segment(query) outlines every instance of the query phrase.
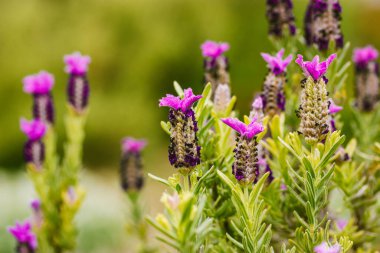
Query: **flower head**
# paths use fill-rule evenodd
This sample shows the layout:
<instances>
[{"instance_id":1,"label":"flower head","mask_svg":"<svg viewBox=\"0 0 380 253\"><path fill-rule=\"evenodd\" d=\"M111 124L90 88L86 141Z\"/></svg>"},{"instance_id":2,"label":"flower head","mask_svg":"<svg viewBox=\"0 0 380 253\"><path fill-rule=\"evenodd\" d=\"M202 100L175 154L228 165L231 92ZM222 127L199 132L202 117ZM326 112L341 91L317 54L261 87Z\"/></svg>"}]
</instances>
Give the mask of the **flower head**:
<instances>
[{"instance_id":1,"label":"flower head","mask_svg":"<svg viewBox=\"0 0 380 253\"><path fill-rule=\"evenodd\" d=\"M202 95L194 95L194 94L191 88L189 88L184 90L184 97L181 99L180 97L176 97L172 95L168 94L164 98L160 99L159 104L160 107L164 106L165 107L169 107L175 110L180 110L184 113L186 113L191 107L195 102L202 98Z\"/></svg>"},{"instance_id":2,"label":"flower head","mask_svg":"<svg viewBox=\"0 0 380 253\"><path fill-rule=\"evenodd\" d=\"M340 253L341 251L341 246L337 243L330 247L329 246L326 242L324 242L314 248L314 252L317 253Z\"/></svg>"},{"instance_id":3,"label":"flower head","mask_svg":"<svg viewBox=\"0 0 380 253\"><path fill-rule=\"evenodd\" d=\"M212 41L205 41L201 46L202 54L204 57L208 57L214 59L218 58L220 56L224 53L229 50L229 44L227 43L219 43Z\"/></svg>"},{"instance_id":4,"label":"flower head","mask_svg":"<svg viewBox=\"0 0 380 253\"><path fill-rule=\"evenodd\" d=\"M140 140L129 137L122 139L122 148L123 152L127 153L128 152L135 153L139 153L147 144L148 143L144 140Z\"/></svg>"},{"instance_id":5,"label":"flower head","mask_svg":"<svg viewBox=\"0 0 380 253\"><path fill-rule=\"evenodd\" d=\"M255 117L249 125L247 125L239 120L235 118L226 118L222 119L222 122L229 126L236 131L241 135L247 137L245 138L251 139L255 136L263 131L264 129L263 125L257 122L257 118Z\"/></svg>"},{"instance_id":6,"label":"flower head","mask_svg":"<svg viewBox=\"0 0 380 253\"><path fill-rule=\"evenodd\" d=\"M20 126L21 130L25 133L29 140L35 141L39 140L45 135L47 128L45 124L42 121L38 120L34 120L28 121L24 119L21 119L20 122Z\"/></svg>"},{"instance_id":7,"label":"flower head","mask_svg":"<svg viewBox=\"0 0 380 253\"><path fill-rule=\"evenodd\" d=\"M348 221L345 219L338 219L336 222L336 224L339 230L342 230L340 231L344 230L344 228L348 225Z\"/></svg>"},{"instance_id":8,"label":"flower head","mask_svg":"<svg viewBox=\"0 0 380 253\"><path fill-rule=\"evenodd\" d=\"M332 99L329 99L330 104L329 108L329 112L330 114L334 114L339 112L344 109L343 108L343 107L336 105Z\"/></svg>"},{"instance_id":9,"label":"flower head","mask_svg":"<svg viewBox=\"0 0 380 253\"><path fill-rule=\"evenodd\" d=\"M257 96L254 100L252 104L252 108L256 110L262 110L264 106L263 100L261 95L259 96Z\"/></svg>"},{"instance_id":10,"label":"flower head","mask_svg":"<svg viewBox=\"0 0 380 253\"><path fill-rule=\"evenodd\" d=\"M40 210L41 206L41 201L38 199L34 199L30 204L30 205L33 210L33 211L38 212Z\"/></svg>"},{"instance_id":11,"label":"flower head","mask_svg":"<svg viewBox=\"0 0 380 253\"><path fill-rule=\"evenodd\" d=\"M371 46L367 46L367 47L360 48L356 48L354 51L353 56L353 61L358 65L364 66L368 64L368 62L375 61L378 59L379 54L378 52L375 48Z\"/></svg>"},{"instance_id":12,"label":"flower head","mask_svg":"<svg viewBox=\"0 0 380 253\"><path fill-rule=\"evenodd\" d=\"M284 59L283 60L284 54L284 49L281 49L275 56L265 53L261 53L261 55L263 58L268 64L268 66L275 75L277 75L281 74L285 72L287 67L290 63L292 61L293 57L294 56L290 55Z\"/></svg>"},{"instance_id":13,"label":"flower head","mask_svg":"<svg viewBox=\"0 0 380 253\"><path fill-rule=\"evenodd\" d=\"M54 79L53 75L45 71L40 71L39 73L25 77L23 80L24 87L23 88L24 92L30 94L36 94L40 95L49 93L54 85Z\"/></svg>"},{"instance_id":14,"label":"flower head","mask_svg":"<svg viewBox=\"0 0 380 253\"><path fill-rule=\"evenodd\" d=\"M69 55L64 56L64 61L66 65L65 68L65 72L75 75L81 75L85 74L88 70L88 66L92 59L88 56L83 55L79 52L76 52Z\"/></svg>"},{"instance_id":15,"label":"flower head","mask_svg":"<svg viewBox=\"0 0 380 253\"><path fill-rule=\"evenodd\" d=\"M26 244L31 248L34 250L37 248L37 240L35 235L32 231L32 227L30 221L26 221L23 223L16 222L15 226L11 227L8 228L8 232L11 233L20 244Z\"/></svg>"},{"instance_id":16,"label":"flower head","mask_svg":"<svg viewBox=\"0 0 380 253\"><path fill-rule=\"evenodd\" d=\"M298 57L295 62L301 67L306 77L310 76L316 81L320 78L324 76L329 66L332 62L337 56L336 54L333 54L329 56L327 60L323 62L319 62L319 57L318 55L314 57L314 58L311 62L309 61L304 61L302 55L298 55Z\"/></svg>"}]
</instances>

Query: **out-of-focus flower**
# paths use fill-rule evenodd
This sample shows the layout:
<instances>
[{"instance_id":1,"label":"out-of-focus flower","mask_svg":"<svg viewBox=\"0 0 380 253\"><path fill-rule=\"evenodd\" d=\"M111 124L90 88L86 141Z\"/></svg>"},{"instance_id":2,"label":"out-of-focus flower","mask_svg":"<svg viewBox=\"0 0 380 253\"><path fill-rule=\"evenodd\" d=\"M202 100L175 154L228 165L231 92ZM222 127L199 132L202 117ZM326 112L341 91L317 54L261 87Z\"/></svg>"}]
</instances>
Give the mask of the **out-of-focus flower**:
<instances>
[{"instance_id":1,"label":"out-of-focus flower","mask_svg":"<svg viewBox=\"0 0 380 253\"><path fill-rule=\"evenodd\" d=\"M24 119L20 119L20 127L23 133L24 132L28 139L24 146L24 157L26 162L33 164L39 169L42 165L44 160L45 152L44 144L41 140L45 134L47 129L46 125L40 120L36 120L28 121Z\"/></svg>"},{"instance_id":2,"label":"out-of-focus flower","mask_svg":"<svg viewBox=\"0 0 380 253\"><path fill-rule=\"evenodd\" d=\"M90 89L89 84L87 78L88 66L92 59L88 56L83 55L78 52L74 53L69 55L64 56L65 67L65 71L70 75L67 88L68 98L69 103L74 109L78 113L82 113L87 108L89 96Z\"/></svg>"},{"instance_id":3,"label":"out-of-focus flower","mask_svg":"<svg viewBox=\"0 0 380 253\"><path fill-rule=\"evenodd\" d=\"M343 108L343 107L336 105L332 99L329 99L329 106L330 124L330 131L332 132L336 131L336 123L334 117L334 115L344 109Z\"/></svg>"},{"instance_id":4,"label":"out-of-focus flower","mask_svg":"<svg viewBox=\"0 0 380 253\"><path fill-rule=\"evenodd\" d=\"M198 146L197 132L198 128L194 112L191 107L197 101L203 97L200 95L194 95L192 89L191 88L184 90L184 96L182 99L169 94L160 100L159 106L169 107L169 119L171 126L170 131L169 162L176 168L180 168L184 173L188 173L191 169L200 163L200 146Z\"/></svg>"},{"instance_id":5,"label":"out-of-focus flower","mask_svg":"<svg viewBox=\"0 0 380 253\"><path fill-rule=\"evenodd\" d=\"M333 245L330 247L326 242L322 242L322 243L314 248L314 252L317 253L340 253L341 251L341 246L337 243Z\"/></svg>"},{"instance_id":6,"label":"out-of-focus flower","mask_svg":"<svg viewBox=\"0 0 380 253\"><path fill-rule=\"evenodd\" d=\"M32 221L34 226L40 228L42 224L42 218L41 201L38 199L34 199L30 204L30 206L33 212L33 219Z\"/></svg>"},{"instance_id":7,"label":"out-of-focus flower","mask_svg":"<svg viewBox=\"0 0 380 253\"><path fill-rule=\"evenodd\" d=\"M226 110L231 100L231 93L230 88L228 84L219 84L216 89L214 96L214 109L216 113L220 113L223 114Z\"/></svg>"},{"instance_id":8,"label":"out-of-focus flower","mask_svg":"<svg viewBox=\"0 0 380 253\"><path fill-rule=\"evenodd\" d=\"M12 234L17 241L17 252L20 253L34 253L37 248L37 239L34 233L33 234L31 223L28 221L23 222L25 223L16 222L15 226L11 227L8 228L8 232Z\"/></svg>"},{"instance_id":9,"label":"out-of-focus flower","mask_svg":"<svg viewBox=\"0 0 380 253\"><path fill-rule=\"evenodd\" d=\"M339 219L336 221L336 225L339 230L343 231L348 224L348 221L345 219Z\"/></svg>"},{"instance_id":10,"label":"out-of-focus flower","mask_svg":"<svg viewBox=\"0 0 380 253\"><path fill-rule=\"evenodd\" d=\"M39 119L43 121L48 124L54 124L54 108L52 96L51 91L54 85L54 79L53 75L45 71L38 72L39 73L25 77L23 80L24 88L24 92L28 93L33 95L34 100L33 109L33 114L34 118Z\"/></svg>"},{"instance_id":11,"label":"out-of-focus flower","mask_svg":"<svg viewBox=\"0 0 380 253\"><path fill-rule=\"evenodd\" d=\"M214 59L218 58L219 57L224 53L229 50L229 44L224 42L220 43L219 43L212 41L205 41L201 46L202 54L204 57L208 57Z\"/></svg>"},{"instance_id":12,"label":"out-of-focus flower","mask_svg":"<svg viewBox=\"0 0 380 253\"><path fill-rule=\"evenodd\" d=\"M353 60L355 64L356 88L356 103L359 109L365 111L372 111L378 102L379 98L379 67L377 62L379 54L377 50L371 46L368 46L363 48L355 48L354 53Z\"/></svg>"},{"instance_id":13,"label":"out-of-focus flower","mask_svg":"<svg viewBox=\"0 0 380 253\"><path fill-rule=\"evenodd\" d=\"M129 137L122 139L122 153L120 167L121 186L125 191L136 190L140 190L143 186L144 181L143 172L143 167L141 157L141 153L147 144L146 140L139 140Z\"/></svg>"},{"instance_id":14,"label":"out-of-focus flower","mask_svg":"<svg viewBox=\"0 0 380 253\"><path fill-rule=\"evenodd\" d=\"M252 184L255 180L259 173L257 141L256 135L262 132L264 129L263 125L257 122L256 116L249 125L247 125L239 120L234 118L228 118L222 119L222 122L229 126L237 132L236 145L234 151L235 155L234 156L235 160L232 168L232 172L236 179L243 185Z\"/></svg>"},{"instance_id":15,"label":"out-of-focus flower","mask_svg":"<svg viewBox=\"0 0 380 253\"><path fill-rule=\"evenodd\" d=\"M258 122L262 122L262 121L264 117L264 107L262 95L261 94L256 96L252 104L251 110L250 112L249 119L252 120L256 117Z\"/></svg>"},{"instance_id":16,"label":"out-of-focus flower","mask_svg":"<svg viewBox=\"0 0 380 253\"><path fill-rule=\"evenodd\" d=\"M292 0L267 0L267 9L266 14L269 24L269 34L281 38L288 34L294 36L296 33L296 29L294 16L293 11L293 4Z\"/></svg>"}]
</instances>

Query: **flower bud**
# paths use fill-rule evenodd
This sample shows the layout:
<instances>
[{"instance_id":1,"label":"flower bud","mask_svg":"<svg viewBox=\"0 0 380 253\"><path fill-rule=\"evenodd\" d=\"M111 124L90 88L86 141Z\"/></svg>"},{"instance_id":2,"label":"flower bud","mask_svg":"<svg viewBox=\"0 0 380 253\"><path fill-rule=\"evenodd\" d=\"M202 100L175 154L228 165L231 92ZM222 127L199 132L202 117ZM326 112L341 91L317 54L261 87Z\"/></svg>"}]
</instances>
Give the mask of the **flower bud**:
<instances>
[{"instance_id":1,"label":"flower bud","mask_svg":"<svg viewBox=\"0 0 380 253\"><path fill-rule=\"evenodd\" d=\"M292 0L267 0L267 9L266 14L269 24L269 34L279 38L283 37L287 34L294 36L296 33L296 29L294 16L293 11L293 5Z\"/></svg>"},{"instance_id":2,"label":"flower bud","mask_svg":"<svg viewBox=\"0 0 380 253\"><path fill-rule=\"evenodd\" d=\"M25 134L28 138L28 139L24 146L24 155L25 161L29 164L33 164L36 168L41 168L44 161L45 155L45 148L43 143L41 139L42 139L45 134L47 129L46 126L42 121L38 120L26 121L25 119L21 119L20 124L21 129Z\"/></svg>"}]
</instances>

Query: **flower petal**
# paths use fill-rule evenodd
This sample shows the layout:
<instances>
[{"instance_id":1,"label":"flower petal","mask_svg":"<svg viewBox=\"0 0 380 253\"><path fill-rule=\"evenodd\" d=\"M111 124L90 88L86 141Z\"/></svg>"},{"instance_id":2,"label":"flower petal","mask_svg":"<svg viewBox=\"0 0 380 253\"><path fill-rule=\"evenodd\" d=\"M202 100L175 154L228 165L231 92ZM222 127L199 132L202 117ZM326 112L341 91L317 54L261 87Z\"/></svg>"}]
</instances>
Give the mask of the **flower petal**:
<instances>
[{"instance_id":1,"label":"flower petal","mask_svg":"<svg viewBox=\"0 0 380 253\"><path fill-rule=\"evenodd\" d=\"M235 118L225 118L220 120L224 123L229 126L240 134L243 135L247 130L247 125L246 125L242 122L239 120Z\"/></svg>"}]
</instances>

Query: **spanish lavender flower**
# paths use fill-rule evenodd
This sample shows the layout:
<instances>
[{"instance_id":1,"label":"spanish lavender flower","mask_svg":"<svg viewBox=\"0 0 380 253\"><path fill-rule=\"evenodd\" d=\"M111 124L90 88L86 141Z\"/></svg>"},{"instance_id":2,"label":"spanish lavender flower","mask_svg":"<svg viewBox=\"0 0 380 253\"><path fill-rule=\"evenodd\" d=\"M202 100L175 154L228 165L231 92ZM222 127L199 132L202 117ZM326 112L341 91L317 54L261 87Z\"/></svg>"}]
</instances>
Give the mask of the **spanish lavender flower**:
<instances>
[{"instance_id":1,"label":"spanish lavender flower","mask_svg":"<svg viewBox=\"0 0 380 253\"><path fill-rule=\"evenodd\" d=\"M338 0L310 0L306 13L305 20L305 39L308 45L315 43L321 51L325 51L328 49L330 41L334 41L336 48L342 48L344 43L343 35L342 34L340 25L342 8Z\"/></svg>"},{"instance_id":2,"label":"spanish lavender flower","mask_svg":"<svg viewBox=\"0 0 380 253\"><path fill-rule=\"evenodd\" d=\"M355 64L356 80L356 103L360 110L367 111L372 111L379 99L379 69L377 61L379 55L377 50L371 46L369 46L362 48L355 48L354 53L353 60Z\"/></svg>"},{"instance_id":3,"label":"spanish lavender flower","mask_svg":"<svg viewBox=\"0 0 380 253\"><path fill-rule=\"evenodd\" d=\"M292 36L296 35L296 29L294 16L293 11L293 5L292 0L267 0L267 10L266 15L268 19L269 25L269 34L278 37L283 37L286 33Z\"/></svg>"},{"instance_id":4,"label":"spanish lavender flower","mask_svg":"<svg viewBox=\"0 0 380 253\"><path fill-rule=\"evenodd\" d=\"M233 174L240 184L244 185L248 185L253 183L259 174L259 163L258 150L257 148L258 144L257 140L256 135L263 131L264 129L263 125L257 122L257 118L254 118L249 125L247 125L237 119L233 118L226 118L221 120L233 129L238 133L236 140L236 147L234 150L235 156L235 160L232 169Z\"/></svg>"},{"instance_id":5,"label":"spanish lavender flower","mask_svg":"<svg viewBox=\"0 0 380 253\"><path fill-rule=\"evenodd\" d=\"M223 113L226 111L229 104L231 100L231 93L230 88L228 84L219 84L216 89L214 96L214 108L215 112L219 113Z\"/></svg>"},{"instance_id":6,"label":"spanish lavender flower","mask_svg":"<svg viewBox=\"0 0 380 253\"><path fill-rule=\"evenodd\" d=\"M336 105L332 99L329 99L329 106L330 124L330 131L332 132L336 131L336 126L335 122L334 115L335 114L339 112L343 109L343 107Z\"/></svg>"},{"instance_id":7,"label":"spanish lavender flower","mask_svg":"<svg viewBox=\"0 0 380 253\"><path fill-rule=\"evenodd\" d=\"M314 252L317 253L340 253L341 251L341 246L337 243L335 244L330 247L326 242L324 242L314 248Z\"/></svg>"},{"instance_id":8,"label":"spanish lavender flower","mask_svg":"<svg viewBox=\"0 0 380 253\"><path fill-rule=\"evenodd\" d=\"M31 203L30 205L33 212L33 225L37 227L41 227L42 223L42 216L41 203L39 199L34 199Z\"/></svg>"},{"instance_id":9,"label":"spanish lavender flower","mask_svg":"<svg viewBox=\"0 0 380 253\"><path fill-rule=\"evenodd\" d=\"M45 71L42 71L36 74L27 76L23 80L24 88L24 92L29 93L27 94L32 94L34 98L33 113L34 118L39 119L48 124L54 124L54 109L53 100L52 96L51 91L54 85L54 77L49 73Z\"/></svg>"},{"instance_id":10,"label":"spanish lavender flower","mask_svg":"<svg viewBox=\"0 0 380 253\"><path fill-rule=\"evenodd\" d=\"M37 246L37 239L35 235L32 230L32 227L29 221L26 221L23 223L16 222L15 226L11 227L8 228L8 232L12 234L17 241L17 245L16 252L21 253L32 253L36 252Z\"/></svg>"},{"instance_id":11,"label":"spanish lavender flower","mask_svg":"<svg viewBox=\"0 0 380 253\"><path fill-rule=\"evenodd\" d=\"M87 108L90 89L89 84L87 78L88 66L92 59L88 56L83 55L78 52L76 52L70 55L67 55L63 58L66 65L65 70L70 76L69 78L67 90L68 96L68 101L70 105L74 108L76 112L81 113Z\"/></svg>"},{"instance_id":12,"label":"spanish lavender flower","mask_svg":"<svg viewBox=\"0 0 380 253\"><path fill-rule=\"evenodd\" d=\"M303 89L301 96L301 104L297 113L301 120L300 128L299 132L303 134L307 143L313 145L324 140L329 130L329 110L328 93L326 88L327 78L324 76L331 62L336 58L336 54L332 54L325 62L319 62L319 56L315 56L312 62L305 61L304 63L302 55L298 55L296 62L302 69L306 78L302 82Z\"/></svg>"},{"instance_id":13,"label":"spanish lavender flower","mask_svg":"<svg viewBox=\"0 0 380 253\"><path fill-rule=\"evenodd\" d=\"M24 149L24 157L27 163L34 164L38 169L42 166L44 159L44 152L45 150L43 142L41 140L45 134L47 129L46 125L40 120L25 121L25 119L21 119L20 124L21 129L25 134L28 138L28 140L25 144Z\"/></svg>"},{"instance_id":14,"label":"spanish lavender flower","mask_svg":"<svg viewBox=\"0 0 380 253\"><path fill-rule=\"evenodd\" d=\"M181 168L182 171L186 173L200 163L200 146L198 146L197 132L198 128L194 112L191 107L197 101L203 97L200 95L194 95L192 89L189 88L184 91L184 96L182 99L169 94L160 100L159 106L169 107L169 119L171 126L170 133L171 131L169 151L169 162L176 168Z\"/></svg>"},{"instance_id":15,"label":"spanish lavender flower","mask_svg":"<svg viewBox=\"0 0 380 253\"><path fill-rule=\"evenodd\" d=\"M122 140L122 155L120 167L121 184L122 188L126 191L133 190L140 190L143 186L144 181L142 168L143 169L141 158L141 151L145 148L146 144L147 144L145 140L139 140L128 137Z\"/></svg>"},{"instance_id":16,"label":"spanish lavender flower","mask_svg":"<svg viewBox=\"0 0 380 253\"><path fill-rule=\"evenodd\" d=\"M256 117L257 117L257 121L261 123L264 117L264 110L263 112L264 106L262 96L261 94L256 96L252 104L252 108L250 112L249 119L252 120Z\"/></svg>"},{"instance_id":17,"label":"spanish lavender flower","mask_svg":"<svg viewBox=\"0 0 380 253\"><path fill-rule=\"evenodd\" d=\"M287 58L283 59L284 55L284 49L282 49L274 56L264 53L261 54L263 58L268 64L269 72L264 82L263 88L264 110L265 114L271 116L271 117L285 110L285 102L284 87L286 83L286 69L292 60L293 56L289 55Z\"/></svg>"},{"instance_id":18,"label":"spanish lavender flower","mask_svg":"<svg viewBox=\"0 0 380 253\"><path fill-rule=\"evenodd\" d=\"M205 79L206 83L211 82L212 86L213 95L215 95L218 85L223 84L229 85L230 81L229 73L228 71L229 67L228 60L223 54L229 50L229 43L219 43L212 41L205 41L201 46L202 54L204 58L204 63Z\"/></svg>"}]
</instances>

